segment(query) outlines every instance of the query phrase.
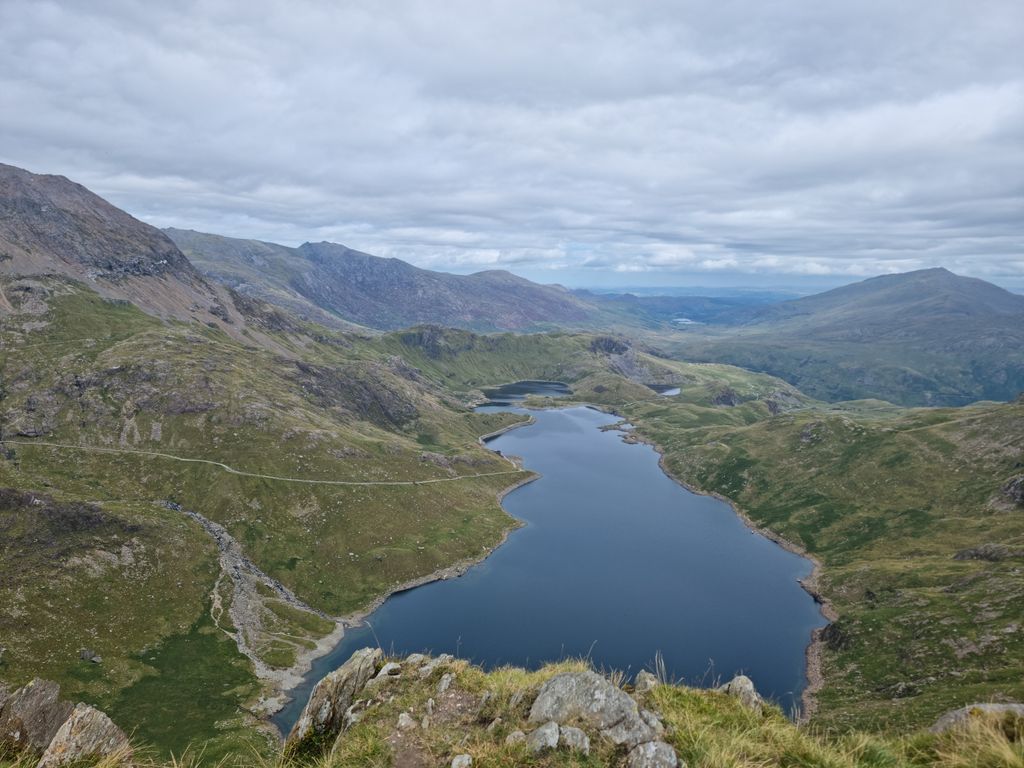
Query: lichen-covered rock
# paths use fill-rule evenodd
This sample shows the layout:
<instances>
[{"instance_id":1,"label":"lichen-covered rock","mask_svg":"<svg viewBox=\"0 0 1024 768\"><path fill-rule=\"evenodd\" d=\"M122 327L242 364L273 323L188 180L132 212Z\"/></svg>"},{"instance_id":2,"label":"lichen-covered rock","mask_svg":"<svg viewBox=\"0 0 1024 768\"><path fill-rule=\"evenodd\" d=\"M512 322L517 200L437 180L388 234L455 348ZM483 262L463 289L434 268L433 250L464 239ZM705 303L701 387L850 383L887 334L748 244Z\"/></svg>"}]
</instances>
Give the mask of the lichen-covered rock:
<instances>
[{"instance_id":1,"label":"lichen-covered rock","mask_svg":"<svg viewBox=\"0 0 1024 768\"><path fill-rule=\"evenodd\" d=\"M661 741L652 741L640 745L632 749L627 756L626 768L676 768L681 764L675 751L669 744Z\"/></svg>"},{"instance_id":2,"label":"lichen-covered rock","mask_svg":"<svg viewBox=\"0 0 1024 768\"><path fill-rule=\"evenodd\" d=\"M737 675L730 681L716 689L720 692L734 697L739 700L742 704L748 708L759 712L763 710L764 701L757 691L752 680L748 677L744 675Z\"/></svg>"},{"instance_id":3,"label":"lichen-covered rock","mask_svg":"<svg viewBox=\"0 0 1024 768\"><path fill-rule=\"evenodd\" d=\"M530 750L534 753L540 753L557 747L559 740L559 726L557 722L552 721L546 723L531 733L527 738L526 743Z\"/></svg>"},{"instance_id":4,"label":"lichen-covered rock","mask_svg":"<svg viewBox=\"0 0 1024 768\"><path fill-rule=\"evenodd\" d=\"M71 704L60 699L60 689L59 684L37 678L11 694L0 709L0 752L4 749L17 753L27 751L39 755L47 748L61 726L71 714L73 708Z\"/></svg>"},{"instance_id":5,"label":"lichen-covered rock","mask_svg":"<svg viewBox=\"0 0 1024 768\"><path fill-rule=\"evenodd\" d=\"M584 731L578 728L569 726L560 726L559 733L558 745L567 749L581 753L585 755L589 755L590 749L590 743L589 738Z\"/></svg>"},{"instance_id":6,"label":"lichen-covered rock","mask_svg":"<svg viewBox=\"0 0 1024 768\"><path fill-rule=\"evenodd\" d=\"M968 724L972 719L981 717L1006 718L1024 721L1024 704L1018 703L979 703L966 706L943 714L930 729L934 733L939 733Z\"/></svg>"},{"instance_id":7,"label":"lichen-covered rock","mask_svg":"<svg viewBox=\"0 0 1024 768\"><path fill-rule=\"evenodd\" d=\"M70 716L59 729L42 756L37 768L53 768L79 763L85 760L110 757L116 755L127 761L133 755L126 734L102 712L88 705L80 703L75 706Z\"/></svg>"},{"instance_id":8,"label":"lichen-covered rock","mask_svg":"<svg viewBox=\"0 0 1024 768\"><path fill-rule=\"evenodd\" d=\"M641 718L636 702L626 693L595 672L585 671L558 674L545 682L532 706L529 717L530 722L557 722L580 721L600 730L603 736L618 744L632 747L655 738L655 733Z\"/></svg>"},{"instance_id":9,"label":"lichen-covered rock","mask_svg":"<svg viewBox=\"0 0 1024 768\"><path fill-rule=\"evenodd\" d=\"M418 673L421 678L429 677L436 669L449 664L455 659L451 654L442 654L428 661L419 667Z\"/></svg>"},{"instance_id":10,"label":"lichen-covered rock","mask_svg":"<svg viewBox=\"0 0 1024 768\"><path fill-rule=\"evenodd\" d=\"M374 675L383 657L381 649L367 649L357 650L345 664L322 679L313 690L307 703L285 743L285 754L289 756L313 753L323 749L329 739L339 733L344 725L344 716L356 696Z\"/></svg>"},{"instance_id":11,"label":"lichen-covered rock","mask_svg":"<svg viewBox=\"0 0 1024 768\"><path fill-rule=\"evenodd\" d=\"M505 743L507 745L512 745L524 743L527 741L527 736L522 730L514 730L506 736Z\"/></svg>"}]
</instances>

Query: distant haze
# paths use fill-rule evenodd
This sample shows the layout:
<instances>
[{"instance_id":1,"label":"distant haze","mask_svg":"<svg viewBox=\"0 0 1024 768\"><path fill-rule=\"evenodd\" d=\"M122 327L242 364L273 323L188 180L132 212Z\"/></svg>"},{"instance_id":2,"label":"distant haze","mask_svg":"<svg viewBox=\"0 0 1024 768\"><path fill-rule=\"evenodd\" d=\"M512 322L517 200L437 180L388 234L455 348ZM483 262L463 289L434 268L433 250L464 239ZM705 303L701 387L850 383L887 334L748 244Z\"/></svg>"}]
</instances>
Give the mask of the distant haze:
<instances>
[{"instance_id":1,"label":"distant haze","mask_svg":"<svg viewBox=\"0 0 1024 768\"><path fill-rule=\"evenodd\" d=\"M643 285L820 289L874 274L940 266L1019 290L1024 287L1024 8L1020 0L919 0L831 3L698 0L691 2L407 2L169 2L4 0L0 5L0 162L74 178L147 222L288 244L327 240L430 268L463 272L502 267L536 280L579 286Z\"/></svg>"}]
</instances>

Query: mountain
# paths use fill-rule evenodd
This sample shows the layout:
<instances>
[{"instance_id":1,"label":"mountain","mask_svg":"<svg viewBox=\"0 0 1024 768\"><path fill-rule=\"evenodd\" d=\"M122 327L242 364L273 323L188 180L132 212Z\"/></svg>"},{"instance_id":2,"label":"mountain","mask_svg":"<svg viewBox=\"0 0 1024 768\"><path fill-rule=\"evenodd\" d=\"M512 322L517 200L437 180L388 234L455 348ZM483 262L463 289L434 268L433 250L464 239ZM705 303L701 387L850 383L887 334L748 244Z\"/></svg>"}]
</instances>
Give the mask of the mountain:
<instances>
[{"instance_id":1,"label":"mountain","mask_svg":"<svg viewBox=\"0 0 1024 768\"><path fill-rule=\"evenodd\" d=\"M306 243L296 248L252 240L242 240L178 229L167 229L166 233L204 274L239 291L283 306L306 318L334 325L346 321L386 331L426 323L483 331L504 330L525 331L563 325L584 325L595 314L595 307L561 287L537 284L498 269L467 275L457 275L418 268L399 259L377 257L330 242Z\"/></svg>"},{"instance_id":2,"label":"mountain","mask_svg":"<svg viewBox=\"0 0 1024 768\"><path fill-rule=\"evenodd\" d=\"M62 176L40 175L0 163L0 276L24 277L57 275L84 283L106 298L130 301L147 312L164 318L191 319L225 325L240 324L242 319L222 287L209 284L165 234L122 211L84 187ZM0 291L0 311L11 309L10 300Z\"/></svg>"},{"instance_id":3,"label":"mountain","mask_svg":"<svg viewBox=\"0 0 1024 768\"><path fill-rule=\"evenodd\" d=\"M727 326L678 330L667 343L675 354L702 361L726 362L779 376L814 396L830 400L880 398L907 405L961 405L981 399L1011 400L1024 390L1024 298L979 279L961 277L943 269L928 269L901 274L881 276L808 297L762 307L745 307L725 318Z\"/></svg>"}]
</instances>

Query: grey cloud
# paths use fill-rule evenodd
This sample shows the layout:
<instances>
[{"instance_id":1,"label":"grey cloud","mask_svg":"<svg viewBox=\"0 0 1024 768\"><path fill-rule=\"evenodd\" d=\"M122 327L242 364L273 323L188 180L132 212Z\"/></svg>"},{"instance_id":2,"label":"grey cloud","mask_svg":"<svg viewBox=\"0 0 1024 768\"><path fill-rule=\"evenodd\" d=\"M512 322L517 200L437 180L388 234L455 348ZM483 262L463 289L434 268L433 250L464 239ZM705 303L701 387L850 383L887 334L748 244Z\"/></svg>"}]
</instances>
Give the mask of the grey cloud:
<instances>
[{"instance_id":1,"label":"grey cloud","mask_svg":"<svg viewBox=\"0 0 1024 768\"><path fill-rule=\"evenodd\" d=\"M766 273L858 275L935 265L1024 286L1024 7L1016 0L827 3L730 1L652 2L289 2L176 2L4 0L0 5L0 161L73 177L150 222L290 243L324 239L434 267L464 270L505 266L585 281L587 273L622 272L634 284L679 274Z\"/></svg>"}]
</instances>

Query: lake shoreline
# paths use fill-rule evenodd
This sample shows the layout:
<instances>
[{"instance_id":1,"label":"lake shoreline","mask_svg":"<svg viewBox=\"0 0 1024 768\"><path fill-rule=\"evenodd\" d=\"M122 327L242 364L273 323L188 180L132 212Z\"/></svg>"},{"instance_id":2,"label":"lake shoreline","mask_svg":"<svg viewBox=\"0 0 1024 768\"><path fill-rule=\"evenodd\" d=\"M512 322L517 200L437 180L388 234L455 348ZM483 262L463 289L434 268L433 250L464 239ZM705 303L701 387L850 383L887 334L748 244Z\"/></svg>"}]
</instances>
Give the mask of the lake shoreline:
<instances>
[{"instance_id":1,"label":"lake shoreline","mask_svg":"<svg viewBox=\"0 0 1024 768\"><path fill-rule=\"evenodd\" d=\"M815 601L823 618L830 624L838 620L838 614L831 602L820 592L819 583L824 566L819 559L804 548L768 528L759 525L733 500L716 492L699 488L676 476L668 467L665 460L665 451L659 444L642 434L624 431L626 441L650 445L659 456L658 464L665 475L691 493L714 498L727 504L749 530L766 538L785 550L804 558L812 564L812 572L805 578L797 581L800 585ZM808 682L801 693L801 711L795 721L799 724L806 724L817 710L817 694L824 685L823 662L824 639L823 633L827 625L813 630L805 652L805 674ZM577 404L592 407L623 419L623 424L634 426L626 417L609 406L581 402Z\"/></svg>"},{"instance_id":2,"label":"lake shoreline","mask_svg":"<svg viewBox=\"0 0 1024 768\"><path fill-rule=\"evenodd\" d=\"M311 671L313 662L332 652L344 639L345 629L358 626L392 596L435 582L460 577L473 567L483 562L508 540L513 532L525 526L525 522L509 514L500 503L508 494L541 478L541 473L532 472L528 475L496 493L496 500L512 523L503 531L499 540L477 556L463 559L422 576L400 583L359 610L335 619L337 627L318 641L316 648L303 652L301 661L287 671L291 672L301 664L303 668L302 678ZM290 694L299 684L285 690L271 680L271 686L265 690L261 701L260 718L283 742L285 735L271 719L295 699ZM479 445L485 446L486 441L518 428L532 425L537 421L530 415L527 420L508 425L496 431L482 435L477 438ZM512 458L504 457L507 461L518 466Z\"/></svg>"}]
</instances>

